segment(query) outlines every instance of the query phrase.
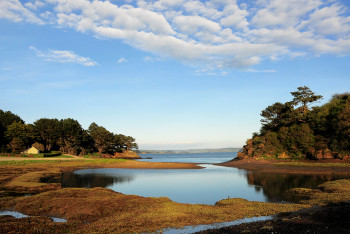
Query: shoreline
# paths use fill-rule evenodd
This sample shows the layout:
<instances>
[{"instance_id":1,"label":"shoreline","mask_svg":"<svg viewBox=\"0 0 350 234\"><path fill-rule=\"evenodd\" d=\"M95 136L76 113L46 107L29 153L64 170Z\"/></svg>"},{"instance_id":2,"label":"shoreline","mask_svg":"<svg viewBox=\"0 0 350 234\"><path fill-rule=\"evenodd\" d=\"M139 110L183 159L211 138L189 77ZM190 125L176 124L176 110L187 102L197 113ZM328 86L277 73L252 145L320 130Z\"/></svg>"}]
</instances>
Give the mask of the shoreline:
<instances>
[{"instance_id":1,"label":"shoreline","mask_svg":"<svg viewBox=\"0 0 350 234\"><path fill-rule=\"evenodd\" d=\"M337 159L319 160L318 161L304 160L295 161L289 160L267 159L257 159L253 158L251 159L233 159L227 162L215 164L216 166L232 167L236 168L267 173L276 173L299 174L350 174L350 161L346 161Z\"/></svg>"}]
</instances>

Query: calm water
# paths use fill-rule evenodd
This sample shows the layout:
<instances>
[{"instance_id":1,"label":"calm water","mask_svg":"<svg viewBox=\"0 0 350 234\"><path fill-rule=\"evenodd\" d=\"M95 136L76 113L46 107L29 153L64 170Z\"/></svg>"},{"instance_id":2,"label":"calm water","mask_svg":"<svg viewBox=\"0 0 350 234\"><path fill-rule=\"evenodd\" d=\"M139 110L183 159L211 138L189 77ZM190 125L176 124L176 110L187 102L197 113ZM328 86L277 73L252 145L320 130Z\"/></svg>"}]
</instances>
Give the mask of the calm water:
<instances>
[{"instance_id":1,"label":"calm water","mask_svg":"<svg viewBox=\"0 0 350 234\"><path fill-rule=\"evenodd\" d=\"M233 168L216 166L209 164L201 164L205 169L115 169L111 168L99 169L85 169L63 174L61 183L65 187L105 187L126 194L134 194L149 197L159 197L166 196L176 202L198 204L214 204L216 201L230 197L243 198L252 201L270 201L277 202L292 201L292 198L285 192L291 188L298 187L314 188L319 184L325 181L343 178L345 176L323 175L291 175L271 173L259 173ZM176 162L196 162L205 163L214 162L216 163L231 160L234 153L211 153L209 154L193 154L141 155L144 157L153 157L149 161Z\"/></svg>"},{"instance_id":2,"label":"calm water","mask_svg":"<svg viewBox=\"0 0 350 234\"><path fill-rule=\"evenodd\" d=\"M235 152L231 152L233 153L203 153L181 154L143 154L139 155L144 159L139 160L139 161L160 162L178 162L199 163L208 163L212 164L224 162L228 161L236 157L237 153ZM153 158L151 159L145 159L146 158Z\"/></svg>"}]
</instances>

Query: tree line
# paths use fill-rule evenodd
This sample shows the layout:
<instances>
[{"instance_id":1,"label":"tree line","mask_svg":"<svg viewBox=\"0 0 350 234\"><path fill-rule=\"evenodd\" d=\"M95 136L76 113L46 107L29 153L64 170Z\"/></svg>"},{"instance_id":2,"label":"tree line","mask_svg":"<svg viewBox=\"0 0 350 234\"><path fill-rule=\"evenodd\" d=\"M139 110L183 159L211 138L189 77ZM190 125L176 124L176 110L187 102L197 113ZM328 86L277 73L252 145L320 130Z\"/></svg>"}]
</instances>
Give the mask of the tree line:
<instances>
[{"instance_id":1,"label":"tree line","mask_svg":"<svg viewBox=\"0 0 350 234\"><path fill-rule=\"evenodd\" d=\"M350 156L350 93L335 94L329 102L321 106L313 106L314 103L323 97L316 94L307 86L297 87L297 91L290 93L294 97L291 101L284 103L277 102L263 110L261 113L262 118L261 120L262 126L259 133L254 133L253 138L248 140L239 157L256 157L260 156L279 157L285 156L286 157L299 159L304 158L312 159L329 158L342 158Z\"/></svg>"},{"instance_id":2,"label":"tree line","mask_svg":"<svg viewBox=\"0 0 350 234\"><path fill-rule=\"evenodd\" d=\"M63 153L78 155L84 155L95 152L102 154L113 154L117 152L122 152L138 148L134 138L126 135L112 133L102 126L92 123L87 130L83 129L78 121L70 118L60 120L56 119L42 118L36 121L32 124L27 124L17 115L9 111L0 110L0 152L6 152L19 153L32 146L34 146L43 152L60 151Z\"/></svg>"}]
</instances>

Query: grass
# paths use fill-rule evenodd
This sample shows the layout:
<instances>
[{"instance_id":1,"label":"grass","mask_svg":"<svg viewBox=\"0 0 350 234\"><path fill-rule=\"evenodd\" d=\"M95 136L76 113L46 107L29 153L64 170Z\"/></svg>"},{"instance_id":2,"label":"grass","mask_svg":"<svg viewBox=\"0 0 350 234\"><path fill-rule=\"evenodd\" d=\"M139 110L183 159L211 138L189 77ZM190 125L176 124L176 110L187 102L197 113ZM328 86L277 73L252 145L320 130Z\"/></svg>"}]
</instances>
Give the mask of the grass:
<instances>
[{"instance_id":1,"label":"grass","mask_svg":"<svg viewBox=\"0 0 350 234\"><path fill-rule=\"evenodd\" d=\"M51 158L75 158L73 156L67 155L62 155L58 156L54 156Z\"/></svg>"},{"instance_id":2,"label":"grass","mask_svg":"<svg viewBox=\"0 0 350 234\"><path fill-rule=\"evenodd\" d=\"M350 201L350 180L344 179L340 180L330 181L324 183L320 185L315 189L297 188L290 190L290 193L300 195L306 198L299 203L313 205L321 205L323 206L336 203Z\"/></svg>"},{"instance_id":3,"label":"grass","mask_svg":"<svg viewBox=\"0 0 350 234\"><path fill-rule=\"evenodd\" d=\"M16 160L11 160L9 161L0 161L0 166L22 166L30 164L41 164L50 162L51 163L56 163L67 162L67 160L49 160L51 161L45 160L22 160L24 161ZM74 160L77 161L79 160Z\"/></svg>"},{"instance_id":4,"label":"grass","mask_svg":"<svg viewBox=\"0 0 350 234\"><path fill-rule=\"evenodd\" d=\"M48 157L53 158L75 158L72 156L68 155L64 155L50 156L50 154L45 153L42 153L38 154L7 154L0 154L0 157L8 157L31 158L44 158Z\"/></svg>"}]
</instances>

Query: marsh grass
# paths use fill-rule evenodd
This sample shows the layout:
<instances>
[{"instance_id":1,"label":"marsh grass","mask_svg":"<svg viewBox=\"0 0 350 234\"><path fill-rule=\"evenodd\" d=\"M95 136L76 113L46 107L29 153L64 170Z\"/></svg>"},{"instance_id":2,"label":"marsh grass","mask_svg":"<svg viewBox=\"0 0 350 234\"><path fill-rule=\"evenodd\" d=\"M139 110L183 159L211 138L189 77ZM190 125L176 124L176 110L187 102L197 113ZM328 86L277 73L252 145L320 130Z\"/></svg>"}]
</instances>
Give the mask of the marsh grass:
<instances>
[{"instance_id":1,"label":"marsh grass","mask_svg":"<svg viewBox=\"0 0 350 234\"><path fill-rule=\"evenodd\" d=\"M219 201L214 205L187 204L177 203L165 197L157 198L149 198L133 195L126 195L104 188L93 188L89 189L77 188L61 188L59 184L41 182L45 178L57 176L64 171L70 171L83 168L110 167L152 168L157 165L162 167L167 164L156 164L120 159L84 159L80 160L56 160L52 161L42 160L18 161L10 161L23 164L6 164L0 165L0 189L4 191L17 191L23 193L40 193L27 197L0 197L0 209L13 209L28 215L37 216L23 219L16 219L8 217L0 217L0 233L16 232L45 233L111 233L155 232L169 227L178 228L189 225L207 224L230 221L247 217L263 216L299 210L316 204L321 205L342 201L350 200L350 180L331 181L320 185L316 190L300 189L298 193L303 193L306 198L299 204L283 204L248 201L244 199L230 198ZM67 219L68 223L54 223L48 219L49 215Z\"/></svg>"},{"instance_id":2,"label":"marsh grass","mask_svg":"<svg viewBox=\"0 0 350 234\"><path fill-rule=\"evenodd\" d=\"M341 202L345 202L350 201L350 180L343 179L341 180L329 181L322 184L317 187L317 189L294 188L289 191L290 193L299 195L304 197L305 199L299 202L302 204L319 205L323 206Z\"/></svg>"},{"instance_id":3,"label":"marsh grass","mask_svg":"<svg viewBox=\"0 0 350 234\"><path fill-rule=\"evenodd\" d=\"M39 194L34 196L19 198L11 201L10 205L20 212L31 215L46 216L54 214L57 216L67 219L69 223L74 223L76 227L70 227L72 232L78 232L82 233L87 232L111 232L122 233L155 231L169 227L175 227L179 228L188 225L207 224L217 222L224 222L247 217L271 215L281 212L288 212L308 207L310 205L292 204L279 204L248 201L244 199L227 199L216 205L200 205L176 203L167 198L149 198L133 195L126 195L103 188L84 189L70 188L64 188ZM5 201L0 207L7 206Z\"/></svg>"}]
</instances>

